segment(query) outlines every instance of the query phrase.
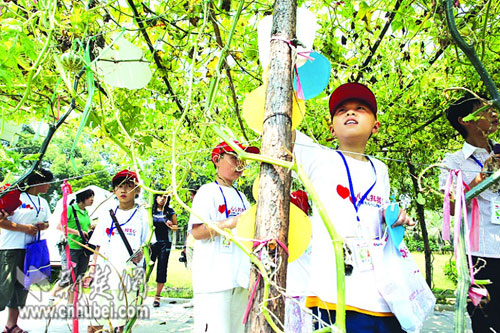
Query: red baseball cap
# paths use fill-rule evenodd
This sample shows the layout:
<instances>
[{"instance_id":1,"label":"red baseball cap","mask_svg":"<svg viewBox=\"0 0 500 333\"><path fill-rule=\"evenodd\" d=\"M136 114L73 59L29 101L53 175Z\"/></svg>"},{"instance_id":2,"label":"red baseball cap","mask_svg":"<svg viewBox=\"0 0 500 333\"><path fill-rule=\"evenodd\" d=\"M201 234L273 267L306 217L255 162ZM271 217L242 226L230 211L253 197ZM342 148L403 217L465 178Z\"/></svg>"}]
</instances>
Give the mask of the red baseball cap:
<instances>
[{"instance_id":1,"label":"red baseball cap","mask_svg":"<svg viewBox=\"0 0 500 333\"><path fill-rule=\"evenodd\" d=\"M333 119L334 113L340 104L346 101L351 99L355 99L360 100L367 104L376 117L377 111L377 104L375 96L371 90L366 86L362 84L358 83L347 83L340 86L332 93L329 101L329 105L330 113Z\"/></svg>"},{"instance_id":2,"label":"red baseball cap","mask_svg":"<svg viewBox=\"0 0 500 333\"><path fill-rule=\"evenodd\" d=\"M214 162L215 159L223 153L231 152L235 151L224 141L223 141L215 147L212 151L211 156L211 160ZM251 146L246 147L237 141L232 141L236 144L243 150L250 153L259 154L260 152L259 148Z\"/></svg>"},{"instance_id":3,"label":"red baseball cap","mask_svg":"<svg viewBox=\"0 0 500 333\"><path fill-rule=\"evenodd\" d=\"M307 216L309 211L309 207L308 196L306 192L302 190L298 190L291 193L291 195L290 202L294 204L305 212Z\"/></svg>"},{"instance_id":4,"label":"red baseball cap","mask_svg":"<svg viewBox=\"0 0 500 333\"><path fill-rule=\"evenodd\" d=\"M132 171L125 169L116 174L112 179L113 184L116 180L121 179L131 179L135 181L136 182L138 182L138 178L136 173Z\"/></svg>"}]
</instances>

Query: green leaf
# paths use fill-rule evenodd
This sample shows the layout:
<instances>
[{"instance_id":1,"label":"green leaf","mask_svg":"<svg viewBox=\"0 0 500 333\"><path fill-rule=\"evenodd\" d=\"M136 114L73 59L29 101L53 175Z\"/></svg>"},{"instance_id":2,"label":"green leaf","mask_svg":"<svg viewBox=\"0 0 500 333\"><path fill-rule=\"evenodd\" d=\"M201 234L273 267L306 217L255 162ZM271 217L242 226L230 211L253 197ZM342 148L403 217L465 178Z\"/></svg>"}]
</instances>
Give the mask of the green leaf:
<instances>
[{"instance_id":1,"label":"green leaf","mask_svg":"<svg viewBox=\"0 0 500 333\"><path fill-rule=\"evenodd\" d=\"M417 198L416 200L418 204L423 205L425 205L426 201L427 200L423 197L422 193L418 193Z\"/></svg>"}]
</instances>

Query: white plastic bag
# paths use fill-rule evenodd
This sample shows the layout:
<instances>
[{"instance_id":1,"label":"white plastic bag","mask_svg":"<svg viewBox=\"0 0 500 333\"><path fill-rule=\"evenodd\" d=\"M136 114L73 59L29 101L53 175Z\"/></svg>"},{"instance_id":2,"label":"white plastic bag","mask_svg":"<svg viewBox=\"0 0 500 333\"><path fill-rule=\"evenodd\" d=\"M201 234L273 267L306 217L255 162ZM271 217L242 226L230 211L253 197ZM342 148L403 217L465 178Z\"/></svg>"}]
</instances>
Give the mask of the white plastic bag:
<instances>
[{"instance_id":1,"label":"white plastic bag","mask_svg":"<svg viewBox=\"0 0 500 333\"><path fill-rule=\"evenodd\" d=\"M377 288L398 320L403 330L407 332L419 332L423 326L425 320L429 314L433 311L436 300L405 244L401 243L399 253L390 240L382 246L374 247L373 254L373 261L376 279L376 284Z\"/></svg>"}]
</instances>

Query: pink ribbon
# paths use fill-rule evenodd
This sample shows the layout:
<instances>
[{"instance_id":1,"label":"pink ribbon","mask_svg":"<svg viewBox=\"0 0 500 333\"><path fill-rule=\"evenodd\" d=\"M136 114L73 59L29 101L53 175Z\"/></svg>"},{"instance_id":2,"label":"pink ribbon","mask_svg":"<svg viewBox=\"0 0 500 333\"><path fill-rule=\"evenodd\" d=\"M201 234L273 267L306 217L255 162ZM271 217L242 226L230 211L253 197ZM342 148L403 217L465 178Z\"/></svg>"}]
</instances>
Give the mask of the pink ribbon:
<instances>
[{"instance_id":1,"label":"pink ribbon","mask_svg":"<svg viewBox=\"0 0 500 333\"><path fill-rule=\"evenodd\" d=\"M479 248L479 207L477 198L473 198L471 202L471 222L470 229L467 219L467 210L465 196L465 190L470 190L469 186L463 181L463 176L461 170L451 170L446 184L444 201L443 202L443 239L450 241L450 196L451 182L454 173L457 177L455 194L456 198L455 203L454 222L454 253L455 261L457 261L457 245L459 241L460 230L462 218L462 212L464 219L464 238L468 262L469 264L469 272L471 281L471 285L468 292L471 300L476 307L482 298L489 294L485 288L472 287L475 283L472 260L469 249L476 252Z\"/></svg>"},{"instance_id":2,"label":"pink ribbon","mask_svg":"<svg viewBox=\"0 0 500 333\"><path fill-rule=\"evenodd\" d=\"M296 95L297 93L297 98L301 100L305 100L303 89L300 80L298 72L298 68L296 64L295 63L294 68L296 74L297 82L297 88ZM272 40L278 40L284 42L290 46L291 47L296 48L296 46L289 40L279 36L274 36L270 39ZM303 51L301 52L297 52L297 55L301 56L311 61L312 61L316 60L314 58L308 55L308 54L312 52L313 51Z\"/></svg>"},{"instance_id":3,"label":"pink ribbon","mask_svg":"<svg viewBox=\"0 0 500 333\"><path fill-rule=\"evenodd\" d=\"M261 279L261 274L259 273L257 277L256 281L252 289L247 306L245 312L242 323L246 325L253 301L254 300L257 287L258 286ZM253 240L253 247L255 248L260 245L265 245L271 241L273 239L270 239L266 240ZM285 244L278 239L274 239L285 251L288 256L289 252L288 249ZM262 249L259 253L259 260L261 259L262 251Z\"/></svg>"},{"instance_id":4,"label":"pink ribbon","mask_svg":"<svg viewBox=\"0 0 500 333\"><path fill-rule=\"evenodd\" d=\"M471 251L479 251L479 207L477 198L473 198L471 204L472 204L471 211L471 225L469 237L471 247Z\"/></svg>"},{"instance_id":5,"label":"pink ribbon","mask_svg":"<svg viewBox=\"0 0 500 333\"><path fill-rule=\"evenodd\" d=\"M480 288L471 286L469 289L468 293L469 297L470 298L472 303L476 306L479 304L482 298L487 296L488 294L488 292L486 288Z\"/></svg>"},{"instance_id":6,"label":"pink ribbon","mask_svg":"<svg viewBox=\"0 0 500 333\"><path fill-rule=\"evenodd\" d=\"M297 52L297 55L301 56L307 59L307 60L314 61L315 59L315 58L308 55L309 54L313 52L314 51L303 51L301 52Z\"/></svg>"},{"instance_id":7,"label":"pink ribbon","mask_svg":"<svg viewBox=\"0 0 500 333\"><path fill-rule=\"evenodd\" d=\"M297 65L294 66L294 67L296 75L297 81L297 86L296 84L297 90L297 98L301 100L305 100L305 99L302 86L300 80L298 72Z\"/></svg>"},{"instance_id":8,"label":"pink ribbon","mask_svg":"<svg viewBox=\"0 0 500 333\"><path fill-rule=\"evenodd\" d=\"M446 184L444 197L443 204L443 217L442 232L442 236L443 240L451 241L450 240L450 221L451 217L450 206L450 195L451 183L453 174L453 170L451 170L448 177Z\"/></svg>"}]
</instances>

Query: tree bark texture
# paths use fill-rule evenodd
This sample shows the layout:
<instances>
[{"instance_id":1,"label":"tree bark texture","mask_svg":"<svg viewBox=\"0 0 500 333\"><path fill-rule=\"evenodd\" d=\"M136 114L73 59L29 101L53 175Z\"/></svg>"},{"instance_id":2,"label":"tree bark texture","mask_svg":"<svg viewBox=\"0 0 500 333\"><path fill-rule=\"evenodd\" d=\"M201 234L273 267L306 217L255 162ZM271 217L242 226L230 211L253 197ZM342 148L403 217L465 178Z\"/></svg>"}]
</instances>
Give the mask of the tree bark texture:
<instances>
[{"instance_id":1,"label":"tree bark texture","mask_svg":"<svg viewBox=\"0 0 500 333\"><path fill-rule=\"evenodd\" d=\"M428 232L426 227L424 206L416 202L417 208L418 221L420 225L422 233L422 237L424 244L425 266L425 271L426 281L430 288L431 287L432 281L431 251L430 246ZM408 167L410 172L410 176L412 180L413 184L414 191L416 196L418 195L419 191L417 179L418 179L415 168L413 164L409 162L407 162Z\"/></svg>"},{"instance_id":2,"label":"tree bark texture","mask_svg":"<svg viewBox=\"0 0 500 333\"><path fill-rule=\"evenodd\" d=\"M270 50L269 80L266 93L266 101L261 154L285 160L291 160L291 156L287 153L291 150L291 119L293 100L292 71L292 53L291 48L286 42L272 38ZM283 244L287 244L289 215L290 194L290 174L289 170L269 164L262 163L261 167L255 235L256 240L279 239ZM271 36L292 41L295 37L296 13L296 0L276 0ZM276 266L269 269L268 273L272 278L272 282L284 290L286 283L287 261L287 255L283 248L274 242L270 242L266 246L269 257ZM262 313L261 304L265 301L264 286L261 279L256 291L247 325L247 332L273 332ZM267 308L273 318L277 318L279 322L284 323L284 298L273 285L268 300ZM252 269L250 281L250 290L253 288L259 274L257 270ZM281 324L277 326L282 329Z\"/></svg>"}]
</instances>

